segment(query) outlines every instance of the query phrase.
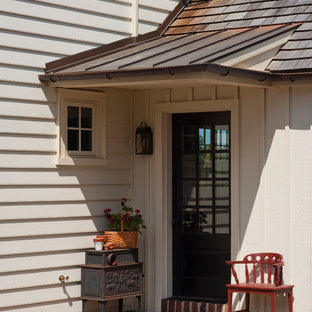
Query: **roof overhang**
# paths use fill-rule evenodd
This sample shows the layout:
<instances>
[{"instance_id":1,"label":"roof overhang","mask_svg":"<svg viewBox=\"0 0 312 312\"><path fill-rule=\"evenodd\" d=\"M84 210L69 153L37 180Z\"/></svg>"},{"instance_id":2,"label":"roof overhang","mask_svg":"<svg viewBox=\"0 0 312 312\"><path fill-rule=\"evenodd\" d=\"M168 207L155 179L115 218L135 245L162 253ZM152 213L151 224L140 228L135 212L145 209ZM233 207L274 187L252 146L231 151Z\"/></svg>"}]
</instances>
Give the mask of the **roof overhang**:
<instances>
[{"instance_id":1,"label":"roof overhang","mask_svg":"<svg viewBox=\"0 0 312 312\"><path fill-rule=\"evenodd\" d=\"M51 87L82 88L85 87L113 87L137 89L148 88L168 87L178 85L187 85L189 86L211 84L225 84L240 85L262 87L271 87L312 84L312 72L302 73L272 73L232 67L216 64L207 63L209 64L192 65L160 68L153 68L130 70L81 72L57 74L45 74L39 76L40 81Z\"/></svg>"}]
</instances>

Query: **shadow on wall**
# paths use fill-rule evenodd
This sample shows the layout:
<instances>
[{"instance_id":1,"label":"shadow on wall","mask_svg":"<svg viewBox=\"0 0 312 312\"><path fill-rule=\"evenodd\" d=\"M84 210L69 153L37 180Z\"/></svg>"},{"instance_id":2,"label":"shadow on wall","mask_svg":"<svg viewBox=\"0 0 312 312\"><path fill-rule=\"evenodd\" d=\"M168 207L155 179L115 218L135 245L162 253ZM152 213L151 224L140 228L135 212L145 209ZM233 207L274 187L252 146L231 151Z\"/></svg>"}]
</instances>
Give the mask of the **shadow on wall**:
<instances>
[{"instance_id":1,"label":"shadow on wall","mask_svg":"<svg viewBox=\"0 0 312 312\"><path fill-rule=\"evenodd\" d=\"M311 131L312 110L309 102L312 92L308 87L293 87L289 88L282 88L266 89L264 95L265 101L264 105L259 102L260 92L253 89L241 88L240 125L240 203L239 207L240 219L239 246L240 244L239 258L249 253L267 251L277 252L283 254L286 263L285 278L287 284L296 284L295 278L296 267L291 264L297 259L301 261L302 247L310 248L310 224L311 215L310 210L310 196L311 184L309 174L311 167L312 148ZM269 309L269 302L262 296L254 296L254 309L265 304ZM281 311L287 310L286 300L279 298L277 304ZM300 234L296 234L293 230L296 224L300 224ZM299 308L300 299L297 292L297 303ZM306 262L305 266L310 267L310 263Z\"/></svg>"}]
</instances>

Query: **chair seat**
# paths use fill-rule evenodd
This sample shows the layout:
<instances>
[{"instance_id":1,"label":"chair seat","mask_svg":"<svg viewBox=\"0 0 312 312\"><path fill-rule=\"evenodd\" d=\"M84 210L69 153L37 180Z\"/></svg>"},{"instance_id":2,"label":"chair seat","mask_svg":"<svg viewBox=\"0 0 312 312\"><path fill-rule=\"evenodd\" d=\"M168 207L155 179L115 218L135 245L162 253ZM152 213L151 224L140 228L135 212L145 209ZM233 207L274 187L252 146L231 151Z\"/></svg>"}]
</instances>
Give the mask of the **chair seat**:
<instances>
[{"instance_id":1,"label":"chair seat","mask_svg":"<svg viewBox=\"0 0 312 312\"><path fill-rule=\"evenodd\" d=\"M295 286L293 285L285 285L275 286L274 284L256 283L241 283L237 284L228 284L225 286L234 290L237 289L243 290L260 291L266 291L281 292L289 290L293 288Z\"/></svg>"}]
</instances>

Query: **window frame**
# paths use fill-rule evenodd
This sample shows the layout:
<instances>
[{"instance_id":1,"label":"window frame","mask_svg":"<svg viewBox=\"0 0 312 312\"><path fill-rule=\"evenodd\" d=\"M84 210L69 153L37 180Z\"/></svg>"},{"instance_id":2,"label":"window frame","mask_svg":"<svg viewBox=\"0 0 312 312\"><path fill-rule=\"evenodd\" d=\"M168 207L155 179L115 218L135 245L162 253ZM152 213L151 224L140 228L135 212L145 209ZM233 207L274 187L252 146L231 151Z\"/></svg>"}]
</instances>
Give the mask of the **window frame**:
<instances>
[{"instance_id":1,"label":"window frame","mask_svg":"<svg viewBox=\"0 0 312 312\"><path fill-rule=\"evenodd\" d=\"M106 127L105 104L105 93L101 92L85 91L65 89L58 89L58 119L57 117L58 125L58 156L57 165L83 165L94 166L107 165L106 150ZM68 127L68 106L77 107L85 107L92 108L92 127L93 131L92 140L92 151L68 151L67 147L68 145L68 137L67 133ZM80 120L79 122L79 130L81 133Z\"/></svg>"},{"instance_id":2,"label":"window frame","mask_svg":"<svg viewBox=\"0 0 312 312\"><path fill-rule=\"evenodd\" d=\"M66 155L73 156L96 156L97 144L96 145L97 137L97 126L95 117L96 115L96 105L92 103L78 103L72 102L74 103L66 103L65 106L66 117L65 134L65 151ZM81 108L91 108L92 110L92 128L88 131L92 131L92 150L90 151L85 151L81 150L81 132L84 128L81 127ZM78 107L79 109L79 124L77 128L68 126L68 107ZM75 130L79 132L79 150L68 150L68 130Z\"/></svg>"}]
</instances>

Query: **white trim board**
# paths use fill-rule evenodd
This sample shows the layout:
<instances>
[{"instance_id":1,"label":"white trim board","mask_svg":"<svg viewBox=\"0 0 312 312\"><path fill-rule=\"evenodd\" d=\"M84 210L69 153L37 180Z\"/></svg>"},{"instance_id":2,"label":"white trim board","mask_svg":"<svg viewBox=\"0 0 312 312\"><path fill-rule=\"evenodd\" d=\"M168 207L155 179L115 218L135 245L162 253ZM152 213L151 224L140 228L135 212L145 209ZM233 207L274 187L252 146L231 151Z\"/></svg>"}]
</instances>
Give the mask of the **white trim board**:
<instances>
[{"instance_id":1,"label":"white trim board","mask_svg":"<svg viewBox=\"0 0 312 312\"><path fill-rule=\"evenodd\" d=\"M231 111L231 258L235 259L239 251L239 146L239 99L229 100L213 100L181 102L155 103L155 179L154 196L155 200L154 204L155 216L155 231L157 234L157 239L155 239L155 250L157 250L155 257L155 311L161 311L161 299L172 295L172 225L171 221L172 217L172 155L171 147L172 143L171 134L172 123L171 114L176 113L206 112L225 111Z\"/></svg>"}]
</instances>

